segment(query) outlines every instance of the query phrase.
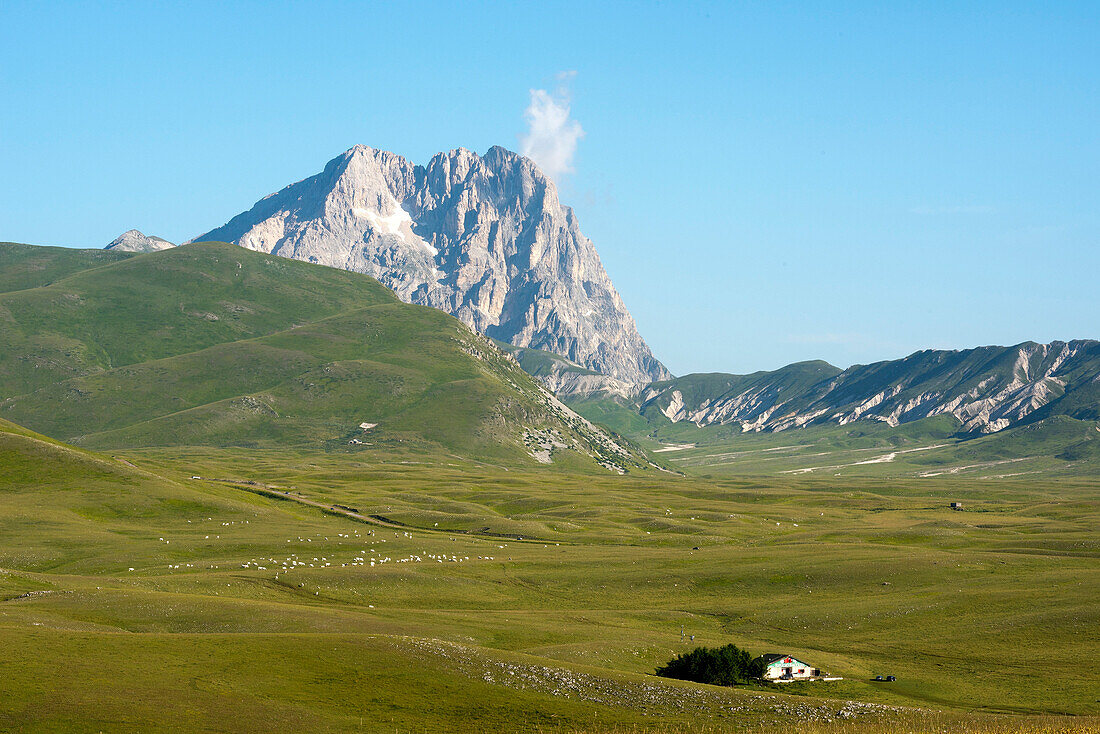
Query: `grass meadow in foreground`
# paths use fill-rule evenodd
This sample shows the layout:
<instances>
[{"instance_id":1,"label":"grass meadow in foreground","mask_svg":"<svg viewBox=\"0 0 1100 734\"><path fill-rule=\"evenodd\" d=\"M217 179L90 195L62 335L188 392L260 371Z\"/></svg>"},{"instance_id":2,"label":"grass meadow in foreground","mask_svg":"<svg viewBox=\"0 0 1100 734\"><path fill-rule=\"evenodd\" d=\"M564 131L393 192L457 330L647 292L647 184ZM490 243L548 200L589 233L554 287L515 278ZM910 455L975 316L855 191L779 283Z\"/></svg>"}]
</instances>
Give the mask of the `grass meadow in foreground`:
<instances>
[{"instance_id":1,"label":"grass meadow in foreground","mask_svg":"<svg viewBox=\"0 0 1100 734\"><path fill-rule=\"evenodd\" d=\"M261 731L282 727L320 731L775 731L1085 731L1096 728L1098 678L1091 665L1053 680L1054 660L1092 661L1099 649L1098 492L1091 482L1023 483L792 479L751 481L573 475L547 470L516 471L450 457L201 449L143 450L110 458L8 430L0 438L6 468L0 487L0 639L6 674L0 678L0 728ZM842 677L844 681L762 689L726 689L654 678L652 670L680 651L729 642L757 653L788 652ZM317 501L343 504L390 523L379 526L256 493L262 484L285 488ZM898 676L896 684L871 683L877 674Z\"/></svg>"}]
</instances>

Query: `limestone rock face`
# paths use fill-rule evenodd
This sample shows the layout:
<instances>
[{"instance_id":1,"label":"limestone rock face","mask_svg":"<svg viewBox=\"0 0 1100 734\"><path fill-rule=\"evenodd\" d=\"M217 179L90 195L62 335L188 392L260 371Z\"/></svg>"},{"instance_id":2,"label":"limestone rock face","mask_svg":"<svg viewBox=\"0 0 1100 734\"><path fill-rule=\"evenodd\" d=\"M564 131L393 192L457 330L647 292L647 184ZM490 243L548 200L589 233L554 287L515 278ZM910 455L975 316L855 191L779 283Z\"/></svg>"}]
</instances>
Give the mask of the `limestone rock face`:
<instances>
[{"instance_id":1,"label":"limestone rock face","mask_svg":"<svg viewBox=\"0 0 1100 734\"><path fill-rule=\"evenodd\" d=\"M173 243L156 236L147 236L138 230L132 229L124 233L107 245L103 249L140 253L153 252L175 247Z\"/></svg>"},{"instance_id":2,"label":"limestone rock face","mask_svg":"<svg viewBox=\"0 0 1100 734\"><path fill-rule=\"evenodd\" d=\"M671 376L652 354L602 266L593 244L581 232L573 211L559 202L555 186L530 159L496 146L482 156L462 148L435 155L425 166L415 165L399 155L358 145L329 162L321 173L273 193L224 225L194 239L228 241L251 249L368 274L394 290L402 300L443 309L486 335L519 346L546 350L618 379L639 385Z\"/></svg>"},{"instance_id":3,"label":"limestone rock face","mask_svg":"<svg viewBox=\"0 0 1100 734\"><path fill-rule=\"evenodd\" d=\"M842 371L823 362L798 363L778 370L747 375L689 375L649 386L636 397L642 411L657 409L672 422L689 421L699 426L736 424L743 431L773 432L821 424L847 424L860 420L877 420L893 426L948 413L960 421L962 433L992 433L1050 415L1063 415L1082 420L1100 420L1100 342L1093 340L1043 343L1027 342L1010 347L990 346L966 350L924 350L902 359L854 366Z\"/></svg>"}]
</instances>

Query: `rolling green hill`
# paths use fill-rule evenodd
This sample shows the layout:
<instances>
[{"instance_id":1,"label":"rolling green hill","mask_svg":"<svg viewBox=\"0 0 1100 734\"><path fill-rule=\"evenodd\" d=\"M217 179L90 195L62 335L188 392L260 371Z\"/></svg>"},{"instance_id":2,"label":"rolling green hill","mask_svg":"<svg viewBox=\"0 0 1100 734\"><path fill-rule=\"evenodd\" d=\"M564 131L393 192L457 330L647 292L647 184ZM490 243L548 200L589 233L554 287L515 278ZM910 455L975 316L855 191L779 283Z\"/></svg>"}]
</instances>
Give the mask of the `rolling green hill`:
<instances>
[{"instance_id":1,"label":"rolling green hill","mask_svg":"<svg viewBox=\"0 0 1100 734\"><path fill-rule=\"evenodd\" d=\"M59 279L77 272L119 261L129 257L131 253L102 250L82 250L60 247L44 247L5 242L0 242L0 293L47 285Z\"/></svg>"},{"instance_id":2,"label":"rolling green hill","mask_svg":"<svg viewBox=\"0 0 1100 734\"><path fill-rule=\"evenodd\" d=\"M262 254L220 243L201 243L133 257L110 257L103 266L94 258L23 247L20 261L45 261L44 270L58 274L45 285L39 271L23 269L7 278L14 290L0 295L0 416L69 442L98 447L169 445L305 446L350 451L457 452L464 456L532 463L536 460L625 470L649 465L564 407L489 342L454 319L434 309L403 304L391 292L367 276Z\"/></svg>"},{"instance_id":3,"label":"rolling green hill","mask_svg":"<svg viewBox=\"0 0 1100 734\"><path fill-rule=\"evenodd\" d=\"M196 532L187 519L216 514L244 522L255 514L247 499L213 495L175 480L136 467L131 463L60 442L0 419L0 456L4 469L0 482L0 568L65 574L122 572L131 566L161 565L191 555L183 543L173 548L157 538L170 533Z\"/></svg>"}]
</instances>

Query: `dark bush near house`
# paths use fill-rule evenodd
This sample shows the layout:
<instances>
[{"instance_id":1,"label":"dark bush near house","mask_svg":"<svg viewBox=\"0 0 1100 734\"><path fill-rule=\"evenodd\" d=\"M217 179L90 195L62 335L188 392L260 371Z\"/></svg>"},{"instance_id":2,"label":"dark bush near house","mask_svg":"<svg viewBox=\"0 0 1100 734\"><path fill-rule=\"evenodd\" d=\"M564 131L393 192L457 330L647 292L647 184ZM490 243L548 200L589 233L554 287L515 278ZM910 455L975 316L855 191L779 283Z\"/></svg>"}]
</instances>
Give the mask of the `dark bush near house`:
<instances>
[{"instance_id":1,"label":"dark bush near house","mask_svg":"<svg viewBox=\"0 0 1100 734\"><path fill-rule=\"evenodd\" d=\"M659 676L710 684L728 686L748 683L750 679L762 677L763 667L760 661L754 661L749 653L732 644L717 648L700 647L688 653L680 655L655 671Z\"/></svg>"}]
</instances>

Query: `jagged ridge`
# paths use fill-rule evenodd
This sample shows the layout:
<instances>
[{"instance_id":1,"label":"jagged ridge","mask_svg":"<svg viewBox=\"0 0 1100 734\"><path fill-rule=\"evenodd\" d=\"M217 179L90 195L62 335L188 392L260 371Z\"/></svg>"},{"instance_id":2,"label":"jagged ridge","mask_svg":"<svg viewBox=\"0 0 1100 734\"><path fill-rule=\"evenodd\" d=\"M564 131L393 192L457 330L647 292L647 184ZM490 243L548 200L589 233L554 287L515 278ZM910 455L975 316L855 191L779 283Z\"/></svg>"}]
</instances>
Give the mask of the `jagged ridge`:
<instances>
[{"instance_id":1,"label":"jagged ridge","mask_svg":"<svg viewBox=\"0 0 1100 734\"><path fill-rule=\"evenodd\" d=\"M855 366L842 371L824 362L797 363L776 371L743 375L691 375L650 385L636 399L642 414L658 411L673 422L690 421L700 426L740 424L743 431L780 431L812 424L833 423L843 425L859 419L879 420L892 426L936 415L950 414L961 420L964 433L991 433L1036 419L1062 414L1081 419L1100 419L1100 343L1091 339L1045 344L1027 342L1011 347L983 347L961 351L923 350L903 359Z\"/></svg>"},{"instance_id":2,"label":"jagged ridge","mask_svg":"<svg viewBox=\"0 0 1100 734\"><path fill-rule=\"evenodd\" d=\"M357 145L328 163L322 172L260 200L251 210L194 239L227 241L251 249L369 274L395 291L402 300L441 308L484 334L515 345L546 350L623 381L640 384L672 376L652 354L607 275L590 240L582 234L573 211L559 202L555 186L530 159L496 146L482 156L462 148L435 155L426 166L415 165L397 154Z\"/></svg>"}]
</instances>

